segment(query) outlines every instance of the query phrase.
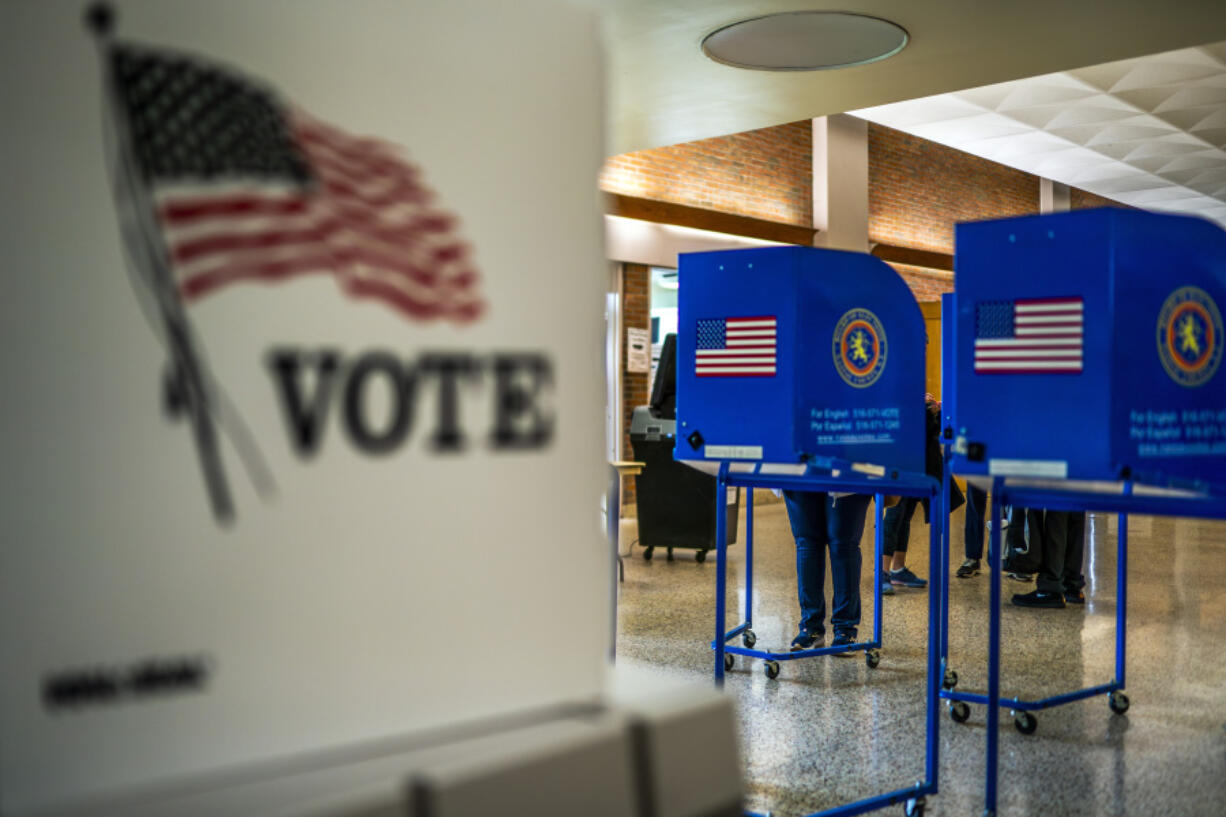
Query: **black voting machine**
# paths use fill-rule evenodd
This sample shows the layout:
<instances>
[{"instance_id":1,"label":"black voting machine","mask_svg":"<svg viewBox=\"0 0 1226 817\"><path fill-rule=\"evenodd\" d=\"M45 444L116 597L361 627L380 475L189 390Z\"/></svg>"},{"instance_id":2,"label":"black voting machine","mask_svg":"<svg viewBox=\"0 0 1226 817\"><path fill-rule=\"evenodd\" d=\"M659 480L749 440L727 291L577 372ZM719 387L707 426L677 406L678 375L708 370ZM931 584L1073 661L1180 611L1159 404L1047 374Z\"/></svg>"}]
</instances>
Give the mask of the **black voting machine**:
<instances>
[{"instance_id":1,"label":"black voting machine","mask_svg":"<svg viewBox=\"0 0 1226 817\"><path fill-rule=\"evenodd\" d=\"M676 461L673 456L676 421L676 335L668 334L664 340L649 405L636 407L632 415L630 437L635 459L646 464L635 478L639 544L644 547L644 559L650 560L656 547L667 548L671 560L674 547L695 549L697 562L705 561L707 551L715 547L716 480L714 476ZM726 509L729 545L735 542L739 510L739 488L729 488L731 501L726 497L720 497Z\"/></svg>"}]
</instances>

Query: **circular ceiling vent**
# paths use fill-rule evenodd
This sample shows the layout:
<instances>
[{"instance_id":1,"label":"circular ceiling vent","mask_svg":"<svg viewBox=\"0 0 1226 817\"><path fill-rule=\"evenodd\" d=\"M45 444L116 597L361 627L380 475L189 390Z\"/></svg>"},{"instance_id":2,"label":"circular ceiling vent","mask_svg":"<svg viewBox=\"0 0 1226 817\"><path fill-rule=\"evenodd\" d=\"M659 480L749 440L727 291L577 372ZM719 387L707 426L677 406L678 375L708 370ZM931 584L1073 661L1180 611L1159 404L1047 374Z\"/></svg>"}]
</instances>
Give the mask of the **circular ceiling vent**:
<instances>
[{"instance_id":1,"label":"circular ceiling vent","mask_svg":"<svg viewBox=\"0 0 1226 817\"><path fill-rule=\"evenodd\" d=\"M807 71L833 69L872 63L895 55L905 47L909 38L905 29L887 20L853 13L822 11L799 11L775 14L740 21L723 27L706 36L702 43L703 52L714 61L740 68L775 71Z\"/></svg>"}]
</instances>

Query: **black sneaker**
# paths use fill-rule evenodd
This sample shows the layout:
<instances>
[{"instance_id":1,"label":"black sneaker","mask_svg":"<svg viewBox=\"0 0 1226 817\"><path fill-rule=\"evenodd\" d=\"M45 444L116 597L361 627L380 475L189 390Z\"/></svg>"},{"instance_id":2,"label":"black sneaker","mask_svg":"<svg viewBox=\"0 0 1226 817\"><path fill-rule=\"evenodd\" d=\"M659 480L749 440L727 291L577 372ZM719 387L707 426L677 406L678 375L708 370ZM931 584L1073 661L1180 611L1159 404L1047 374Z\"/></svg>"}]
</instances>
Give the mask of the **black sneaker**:
<instances>
[{"instance_id":1,"label":"black sneaker","mask_svg":"<svg viewBox=\"0 0 1226 817\"><path fill-rule=\"evenodd\" d=\"M1030 573L1026 573L1014 571L1006 573L1006 577L1012 580L1023 583L1028 583L1034 581L1034 575Z\"/></svg>"},{"instance_id":2,"label":"black sneaker","mask_svg":"<svg viewBox=\"0 0 1226 817\"><path fill-rule=\"evenodd\" d=\"M1084 605L1086 601L1085 596L1082 590L1078 588L1066 589L1064 592L1064 598L1067 603L1073 604Z\"/></svg>"},{"instance_id":3,"label":"black sneaker","mask_svg":"<svg viewBox=\"0 0 1226 817\"><path fill-rule=\"evenodd\" d=\"M966 559L958 568L955 575L959 578L967 578L980 574L980 560L976 559Z\"/></svg>"},{"instance_id":4,"label":"black sneaker","mask_svg":"<svg viewBox=\"0 0 1226 817\"><path fill-rule=\"evenodd\" d=\"M831 643L831 647L847 647L856 643L856 633L852 631L837 632ZM833 653L839 657L854 657L852 652Z\"/></svg>"},{"instance_id":5,"label":"black sneaker","mask_svg":"<svg viewBox=\"0 0 1226 817\"><path fill-rule=\"evenodd\" d=\"M1057 609L1065 607L1064 599L1060 593L1047 592L1037 590L1024 594L1013 594L1012 599L1012 604L1023 607L1040 608L1050 608Z\"/></svg>"},{"instance_id":6,"label":"black sneaker","mask_svg":"<svg viewBox=\"0 0 1226 817\"><path fill-rule=\"evenodd\" d=\"M791 651L798 651L816 648L821 646L824 641L825 632L818 632L802 631L791 642Z\"/></svg>"}]
</instances>

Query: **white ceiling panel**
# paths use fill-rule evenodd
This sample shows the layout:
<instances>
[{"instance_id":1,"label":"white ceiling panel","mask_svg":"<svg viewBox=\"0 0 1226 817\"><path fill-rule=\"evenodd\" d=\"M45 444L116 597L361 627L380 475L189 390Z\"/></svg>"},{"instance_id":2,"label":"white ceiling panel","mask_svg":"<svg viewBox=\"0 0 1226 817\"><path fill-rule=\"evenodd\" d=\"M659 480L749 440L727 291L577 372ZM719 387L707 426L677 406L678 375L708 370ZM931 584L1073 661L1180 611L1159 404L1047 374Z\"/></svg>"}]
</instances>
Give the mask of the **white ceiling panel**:
<instances>
[{"instance_id":1,"label":"white ceiling panel","mask_svg":"<svg viewBox=\"0 0 1226 817\"><path fill-rule=\"evenodd\" d=\"M1196 214L1226 225L1226 42L1207 45L854 111L857 116L1137 207ZM942 119L929 113L942 110L959 110L959 117ZM979 115L969 115L966 105L978 106Z\"/></svg>"}]
</instances>

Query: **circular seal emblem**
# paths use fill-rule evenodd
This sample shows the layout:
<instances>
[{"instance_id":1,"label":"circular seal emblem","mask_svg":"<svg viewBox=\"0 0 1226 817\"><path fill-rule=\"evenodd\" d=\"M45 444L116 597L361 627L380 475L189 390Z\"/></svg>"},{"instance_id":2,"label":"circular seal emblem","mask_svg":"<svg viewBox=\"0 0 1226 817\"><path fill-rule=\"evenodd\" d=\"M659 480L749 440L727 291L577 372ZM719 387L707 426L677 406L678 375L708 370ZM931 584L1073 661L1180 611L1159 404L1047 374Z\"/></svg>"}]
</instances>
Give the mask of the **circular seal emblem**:
<instances>
[{"instance_id":1,"label":"circular seal emblem","mask_svg":"<svg viewBox=\"0 0 1226 817\"><path fill-rule=\"evenodd\" d=\"M1160 311L1157 324L1157 343L1159 356L1167 373L1175 382L1187 387L1198 387L1209 381L1214 375L1221 361L1223 352L1223 326L1221 314L1211 296L1199 287L1185 286L1174 291L1166 299Z\"/></svg>"},{"instance_id":2,"label":"circular seal emblem","mask_svg":"<svg viewBox=\"0 0 1226 817\"><path fill-rule=\"evenodd\" d=\"M864 308L853 308L845 313L837 323L834 331L832 348L834 365L840 376L846 383L857 388L864 388L873 384L881 376L887 361L887 342L884 327L874 313Z\"/></svg>"}]
</instances>

